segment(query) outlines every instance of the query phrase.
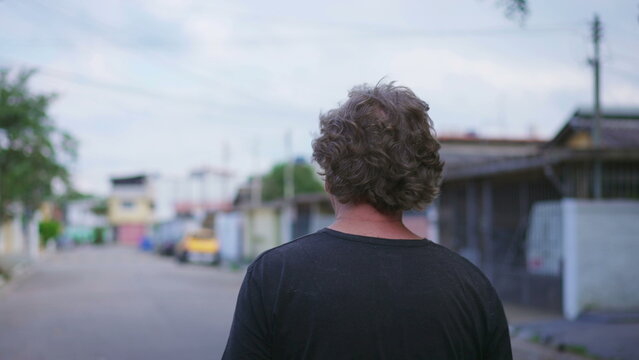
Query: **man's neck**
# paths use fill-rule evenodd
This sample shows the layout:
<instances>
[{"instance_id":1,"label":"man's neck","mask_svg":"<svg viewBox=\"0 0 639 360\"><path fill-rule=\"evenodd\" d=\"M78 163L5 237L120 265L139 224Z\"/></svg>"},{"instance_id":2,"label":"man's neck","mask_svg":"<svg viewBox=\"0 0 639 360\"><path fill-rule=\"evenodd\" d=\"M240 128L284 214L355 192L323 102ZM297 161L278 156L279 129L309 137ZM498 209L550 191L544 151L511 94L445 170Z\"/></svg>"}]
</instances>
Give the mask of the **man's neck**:
<instances>
[{"instance_id":1,"label":"man's neck","mask_svg":"<svg viewBox=\"0 0 639 360\"><path fill-rule=\"evenodd\" d=\"M391 239L423 239L404 227L401 212L397 214L385 214L378 211L372 206L368 204L342 204L333 198L332 201L336 216L335 222L328 227L331 229L350 234Z\"/></svg>"}]
</instances>

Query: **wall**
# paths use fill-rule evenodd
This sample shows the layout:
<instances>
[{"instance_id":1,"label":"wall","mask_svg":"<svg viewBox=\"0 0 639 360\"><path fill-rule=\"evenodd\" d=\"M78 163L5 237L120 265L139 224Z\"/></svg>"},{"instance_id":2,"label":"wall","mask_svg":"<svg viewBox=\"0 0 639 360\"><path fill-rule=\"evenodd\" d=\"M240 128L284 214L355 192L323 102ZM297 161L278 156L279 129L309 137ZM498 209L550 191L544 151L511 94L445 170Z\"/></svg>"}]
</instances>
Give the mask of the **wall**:
<instances>
[{"instance_id":1,"label":"wall","mask_svg":"<svg viewBox=\"0 0 639 360\"><path fill-rule=\"evenodd\" d=\"M560 202L556 201L541 201L533 204L529 219L529 224L526 236L526 268L530 273L547 275L560 276L563 256L563 251L562 238L563 234L562 217L562 207Z\"/></svg>"},{"instance_id":2,"label":"wall","mask_svg":"<svg viewBox=\"0 0 639 360\"><path fill-rule=\"evenodd\" d=\"M92 210L95 206L99 205L100 201L96 199L88 199L84 200L71 201L67 206L66 213L66 220L67 226L73 226L84 227L92 229L96 227L104 227L108 225L105 216L95 214Z\"/></svg>"},{"instance_id":3,"label":"wall","mask_svg":"<svg viewBox=\"0 0 639 360\"><path fill-rule=\"evenodd\" d=\"M128 225L120 225L116 227L116 241L122 244L138 246L143 237L148 233L146 225L140 224L130 224Z\"/></svg>"},{"instance_id":4,"label":"wall","mask_svg":"<svg viewBox=\"0 0 639 360\"><path fill-rule=\"evenodd\" d=\"M215 230L217 238L220 242L221 250L220 250L222 259L228 261L239 262L243 260L242 224L243 220L241 212L228 212L230 213L218 212L215 217Z\"/></svg>"},{"instance_id":5,"label":"wall","mask_svg":"<svg viewBox=\"0 0 639 360\"><path fill-rule=\"evenodd\" d=\"M5 254L22 253L24 245L26 241L23 232L23 228L21 222L17 216L12 219L6 222L0 226L0 254Z\"/></svg>"},{"instance_id":6,"label":"wall","mask_svg":"<svg viewBox=\"0 0 639 360\"><path fill-rule=\"evenodd\" d=\"M21 215L16 215L10 220L0 225L0 255L13 255L26 256L31 259L38 259L40 251L40 243L38 225L41 219L41 215L39 211L35 211L29 223L24 224L21 219Z\"/></svg>"},{"instance_id":7,"label":"wall","mask_svg":"<svg viewBox=\"0 0 639 360\"><path fill-rule=\"evenodd\" d=\"M84 199L73 201L67 204L66 211L66 222L64 228L64 238L79 242L90 243L95 241L95 229L100 228L107 229L108 225L106 217L102 215L96 215L92 210L95 206L99 205L100 200L96 199ZM105 241L108 234L105 233Z\"/></svg>"},{"instance_id":8,"label":"wall","mask_svg":"<svg viewBox=\"0 0 639 360\"><path fill-rule=\"evenodd\" d=\"M108 215L110 223L115 225L132 224L150 224L153 220L153 210L151 205L152 201L150 197L111 197L108 201ZM130 206L124 206L128 204Z\"/></svg>"},{"instance_id":9,"label":"wall","mask_svg":"<svg viewBox=\"0 0 639 360\"><path fill-rule=\"evenodd\" d=\"M263 252L283 243L280 234L280 218L277 209L272 207L250 209L247 214L247 218L244 224L244 234L246 234L247 245L244 249L244 254L245 258L252 259L256 257Z\"/></svg>"},{"instance_id":10,"label":"wall","mask_svg":"<svg viewBox=\"0 0 639 360\"><path fill-rule=\"evenodd\" d=\"M639 282L637 278L639 271L639 201L621 200L603 200L599 201L566 199L562 201L564 260L564 287L563 291L564 313L567 318L573 319L583 312L591 310L598 311L618 311L639 310Z\"/></svg>"}]
</instances>

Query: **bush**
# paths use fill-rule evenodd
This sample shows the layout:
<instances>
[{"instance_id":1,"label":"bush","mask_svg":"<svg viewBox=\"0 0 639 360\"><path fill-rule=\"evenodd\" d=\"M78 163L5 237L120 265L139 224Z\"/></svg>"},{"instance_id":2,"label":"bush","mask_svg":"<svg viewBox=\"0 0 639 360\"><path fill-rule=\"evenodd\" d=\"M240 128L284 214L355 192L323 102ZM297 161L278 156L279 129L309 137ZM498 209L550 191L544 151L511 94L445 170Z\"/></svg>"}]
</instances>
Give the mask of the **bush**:
<instances>
[{"instance_id":1,"label":"bush","mask_svg":"<svg viewBox=\"0 0 639 360\"><path fill-rule=\"evenodd\" d=\"M98 228L94 228L94 244L99 245L101 245L105 243L105 228L103 227L96 227Z\"/></svg>"},{"instance_id":2,"label":"bush","mask_svg":"<svg viewBox=\"0 0 639 360\"><path fill-rule=\"evenodd\" d=\"M45 247L48 241L55 238L60 234L61 230L61 224L54 220L48 220L39 222L39 230L41 245Z\"/></svg>"}]
</instances>

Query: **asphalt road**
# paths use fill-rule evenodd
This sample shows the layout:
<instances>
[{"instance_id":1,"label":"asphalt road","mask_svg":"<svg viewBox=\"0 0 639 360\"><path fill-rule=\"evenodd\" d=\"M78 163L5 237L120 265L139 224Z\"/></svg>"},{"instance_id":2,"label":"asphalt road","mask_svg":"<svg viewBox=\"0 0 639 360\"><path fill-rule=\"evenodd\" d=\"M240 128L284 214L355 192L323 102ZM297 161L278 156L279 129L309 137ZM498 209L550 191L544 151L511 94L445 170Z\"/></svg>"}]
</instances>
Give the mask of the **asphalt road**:
<instances>
[{"instance_id":1,"label":"asphalt road","mask_svg":"<svg viewBox=\"0 0 639 360\"><path fill-rule=\"evenodd\" d=\"M65 360L192 359L220 359L227 339L236 298L243 275L201 265L179 265L170 259L142 253L130 248L106 247L76 249L54 255L42 261L28 274L0 290L0 360Z\"/></svg>"}]
</instances>

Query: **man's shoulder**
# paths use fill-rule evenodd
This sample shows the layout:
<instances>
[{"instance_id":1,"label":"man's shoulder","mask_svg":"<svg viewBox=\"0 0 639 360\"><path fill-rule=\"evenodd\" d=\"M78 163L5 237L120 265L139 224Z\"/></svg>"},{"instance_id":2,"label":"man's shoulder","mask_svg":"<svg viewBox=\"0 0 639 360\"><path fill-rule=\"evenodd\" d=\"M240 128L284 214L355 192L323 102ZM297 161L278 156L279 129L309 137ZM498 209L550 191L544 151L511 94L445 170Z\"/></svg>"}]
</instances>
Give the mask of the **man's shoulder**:
<instances>
[{"instance_id":1,"label":"man's shoulder","mask_svg":"<svg viewBox=\"0 0 639 360\"><path fill-rule=\"evenodd\" d=\"M325 236L322 230L303 236L265 251L258 256L249 267L250 270L256 267L260 267L279 264L287 260L303 259L310 251L315 251L318 249L309 249L319 247L321 242Z\"/></svg>"},{"instance_id":2,"label":"man's shoulder","mask_svg":"<svg viewBox=\"0 0 639 360\"><path fill-rule=\"evenodd\" d=\"M442 261L444 267L454 271L458 276L465 277L470 277L467 279L473 282L477 282L491 286L489 280L478 266L462 255L442 245L434 243L430 249L438 255L436 257Z\"/></svg>"}]
</instances>

